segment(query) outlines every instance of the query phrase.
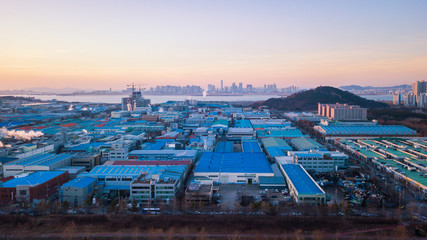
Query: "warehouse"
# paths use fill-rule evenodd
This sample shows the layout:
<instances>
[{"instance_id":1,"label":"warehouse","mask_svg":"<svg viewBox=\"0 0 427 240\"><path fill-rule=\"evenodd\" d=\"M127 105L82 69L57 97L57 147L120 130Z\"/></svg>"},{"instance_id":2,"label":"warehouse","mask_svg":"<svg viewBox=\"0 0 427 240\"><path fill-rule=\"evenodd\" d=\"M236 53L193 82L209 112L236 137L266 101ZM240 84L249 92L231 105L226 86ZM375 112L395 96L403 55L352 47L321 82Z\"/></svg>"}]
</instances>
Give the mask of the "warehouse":
<instances>
[{"instance_id":1,"label":"warehouse","mask_svg":"<svg viewBox=\"0 0 427 240\"><path fill-rule=\"evenodd\" d=\"M295 164L285 164L280 166L280 168L285 177L290 193L294 199L298 204L303 204L320 205L326 203L326 193L321 188L306 171L301 165Z\"/></svg>"},{"instance_id":2,"label":"warehouse","mask_svg":"<svg viewBox=\"0 0 427 240\"><path fill-rule=\"evenodd\" d=\"M348 164L349 158L347 155L337 151L303 151L299 152L290 152L289 155L293 157L293 163L297 164L301 164L306 170L312 170L318 172L324 172L337 171L338 169L345 168Z\"/></svg>"},{"instance_id":3,"label":"warehouse","mask_svg":"<svg viewBox=\"0 0 427 240\"><path fill-rule=\"evenodd\" d=\"M84 173L80 175L89 177L96 178L98 182L98 185L103 186L103 193L111 193L115 191L122 191L125 195L129 193L130 183L144 172L148 171L150 167L146 166L116 166L112 165L108 166L104 165L94 167L89 173Z\"/></svg>"},{"instance_id":4,"label":"warehouse","mask_svg":"<svg viewBox=\"0 0 427 240\"><path fill-rule=\"evenodd\" d=\"M288 151L292 151L292 147L289 146L283 139L277 138L263 138L262 137L261 142L266 152L266 153L270 160L272 160L277 156L286 156L286 155Z\"/></svg>"},{"instance_id":5,"label":"warehouse","mask_svg":"<svg viewBox=\"0 0 427 240\"><path fill-rule=\"evenodd\" d=\"M294 148L299 151L308 151L312 150L327 151L327 148L322 145L314 140L310 138L306 138L303 137L299 138L294 138L290 140L291 143Z\"/></svg>"},{"instance_id":6,"label":"warehouse","mask_svg":"<svg viewBox=\"0 0 427 240\"><path fill-rule=\"evenodd\" d=\"M416 131L404 126L400 125L365 125L367 126L359 125L352 125L348 126L346 125L330 126L326 126L320 125L314 127L315 131L316 131L327 137L330 136L354 136L352 137L359 136L414 136L417 134Z\"/></svg>"},{"instance_id":7,"label":"warehouse","mask_svg":"<svg viewBox=\"0 0 427 240\"><path fill-rule=\"evenodd\" d=\"M62 171L39 171L31 174L26 173L24 177L15 178L0 184L0 202L37 202L51 196L56 193L59 187L69 180L68 172Z\"/></svg>"},{"instance_id":8,"label":"warehouse","mask_svg":"<svg viewBox=\"0 0 427 240\"><path fill-rule=\"evenodd\" d=\"M67 202L73 207L77 207L82 206L85 201L88 200L89 196L94 192L97 179L90 177L80 177L73 180L62 185L60 189L60 196L61 202Z\"/></svg>"},{"instance_id":9,"label":"warehouse","mask_svg":"<svg viewBox=\"0 0 427 240\"><path fill-rule=\"evenodd\" d=\"M269 119L254 119L250 120L250 122L254 128L265 128L263 129L272 128L284 128L291 127L291 123L283 119L271 119L267 118Z\"/></svg>"},{"instance_id":10,"label":"warehouse","mask_svg":"<svg viewBox=\"0 0 427 240\"><path fill-rule=\"evenodd\" d=\"M89 171L94 167L101 164L101 153L95 152L79 152L74 155L71 160L71 165L74 166L85 167L86 171Z\"/></svg>"},{"instance_id":11,"label":"warehouse","mask_svg":"<svg viewBox=\"0 0 427 240\"><path fill-rule=\"evenodd\" d=\"M240 141L243 139L255 139L256 133L253 128L229 128L228 133L227 131L226 137L228 141Z\"/></svg>"},{"instance_id":12,"label":"warehouse","mask_svg":"<svg viewBox=\"0 0 427 240\"><path fill-rule=\"evenodd\" d=\"M216 147L215 152L233 152L233 142L229 141L221 141L217 143Z\"/></svg>"},{"instance_id":13,"label":"warehouse","mask_svg":"<svg viewBox=\"0 0 427 240\"><path fill-rule=\"evenodd\" d=\"M258 142L256 141L243 141L241 145L242 145L242 152L255 153L259 153L263 151L261 149Z\"/></svg>"},{"instance_id":14,"label":"warehouse","mask_svg":"<svg viewBox=\"0 0 427 240\"><path fill-rule=\"evenodd\" d=\"M54 170L58 168L66 166L70 166L73 154L40 154L42 155L37 155L21 159L11 162L7 163L3 165L3 173L4 177L13 176L19 173L26 171L49 171Z\"/></svg>"},{"instance_id":15,"label":"warehouse","mask_svg":"<svg viewBox=\"0 0 427 240\"><path fill-rule=\"evenodd\" d=\"M143 161L148 160L172 160L170 161L179 160L186 160L190 159L194 162L197 156L198 151L196 150L172 150L166 149L164 150L135 150L129 153L129 159L135 159Z\"/></svg>"},{"instance_id":16,"label":"warehouse","mask_svg":"<svg viewBox=\"0 0 427 240\"><path fill-rule=\"evenodd\" d=\"M123 196L127 196L131 195L130 192L131 184L140 183L134 179L144 179L144 181L149 178L162 180L161 176L177 180L174 184L175 187L180 187L182 183L182 179L188 174L188 165L176 165L172 166L168 165L131 165L101 165L103 166L98 166L88 173L82 174L79 176L84 176L96 178L99 186L104 185L103 193L110 194L118 193ZM177 174L180 176L177 178ZM142 174L145 177L141 177Z\"/></svg>"},{"instance_id":17,"label":"warehouse","mask_svg":"<svg viewBox=\"0 0 427 240\"><path fill-rule=\"evenodd\" d=\"M58 171L67 171L69 175L70 180L77 178L78 175L86 171L86 169L85 167L73 166L64 166L66 167L62 167L55 170Z\"/></svg>"},{"instance_id":18,"label":"warehouse","mask_svg":"<svg viewBox=\"0 0 427 240\"><path fill-rule=\"evenodd\" d=\"M259 184L259 176L266 176L273 177L274 174L264 154L262 153L253 153L249 152L237 153L238 152L230 153L204 152L196 167L194 175L208 178L213 180L213 181L225 184L228 183Z\"/></svg>"}]
</instances>

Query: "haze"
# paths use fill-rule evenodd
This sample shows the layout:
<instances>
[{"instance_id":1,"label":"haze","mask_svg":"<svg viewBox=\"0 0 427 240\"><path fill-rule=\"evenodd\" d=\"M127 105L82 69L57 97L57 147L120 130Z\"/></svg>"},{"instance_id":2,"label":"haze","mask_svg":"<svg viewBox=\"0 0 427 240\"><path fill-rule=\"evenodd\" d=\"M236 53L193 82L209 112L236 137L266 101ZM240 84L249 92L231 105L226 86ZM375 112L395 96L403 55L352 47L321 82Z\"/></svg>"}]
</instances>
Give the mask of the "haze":
<instances>
[{"instance_id":1,"label":"haze","mask_svg":"<svg viewBox=\"0 0 427 240\"><path fill-rule=\"evenodd\" d=\"M99 89L122 89L131 82L144 83L150 85L196 85L219 84L222 78L227 85L233 82L241 82L258 86L268 83L275 83L280 87L294 85L304 87L323 85L338 86L352 84L378 86L409 84L427 77L427 1L195 1L37 1L1 0L0 5L0 71L1 89L14 89L44 86L58 88L69 87Z\"/></svg>"}]
</instances>

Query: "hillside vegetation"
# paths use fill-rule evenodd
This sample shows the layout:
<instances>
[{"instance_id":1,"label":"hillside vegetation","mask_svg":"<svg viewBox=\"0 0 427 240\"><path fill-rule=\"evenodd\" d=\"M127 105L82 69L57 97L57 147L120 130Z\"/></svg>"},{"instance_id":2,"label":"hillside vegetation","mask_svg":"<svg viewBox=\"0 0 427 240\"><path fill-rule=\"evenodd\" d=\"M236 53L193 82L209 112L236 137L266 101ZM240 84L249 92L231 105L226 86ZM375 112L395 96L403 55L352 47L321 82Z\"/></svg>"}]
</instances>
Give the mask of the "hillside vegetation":
<instances>
[{"instance_id":1,"label":"hillside vegetation","mask_svg":"<svg viewBox=\"0 0 427 240\"><path fill-rule=\"evenodd\" d=\"M253 104L253 107L266 106L270 108L278 110L291 111L310 111L317 110L318 103L327 103L331 104L336 103L346 103L350 105L358 105L365 108L378 108L389 107L389 105L385 103L375 101L366 99L346 91L343 91L339 89L332 87L325 86L293 94L287 97L283 98L271 98L265 101L257 102Z\"/></svg>"}]
</instances>

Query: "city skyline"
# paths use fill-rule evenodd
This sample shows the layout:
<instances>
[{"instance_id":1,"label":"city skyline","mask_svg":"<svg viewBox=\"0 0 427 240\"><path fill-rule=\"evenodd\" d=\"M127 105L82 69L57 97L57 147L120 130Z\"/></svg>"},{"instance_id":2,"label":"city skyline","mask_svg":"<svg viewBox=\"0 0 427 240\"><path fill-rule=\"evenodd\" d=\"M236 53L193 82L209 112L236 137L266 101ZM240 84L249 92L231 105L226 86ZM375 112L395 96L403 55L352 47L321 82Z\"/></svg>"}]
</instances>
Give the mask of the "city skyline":
<instances>
[{"instance_id":1,"label":"city skyline","mask_svg":"<svg viewBox=\"0 0 427 240\"><path fill-rule=\"evenodd\" d=\"M178 2L156 2L128 1L124 4L108 1L80 1L66 2L44 1L1 1L0 6L0 26L4 32L0 42L0 77L3 89L18 89L34 87L45 87L60 88L69 87L93 89L110 88L117 90L132 82L160 85L200 85L206 88L208 84L218 85L222 78L228 84L242 82L256 86L276 83L278 87L298 86L303 89L324 85L339 86L352 84L378 86L405 85L427 77L427 10L427 1L377 1L358 3L335 1L320 3L315 1L299 2L273 1L266 3L236 1L231 3L220 1L204 3L194 1Z\"/></svg>"}]
</instances>

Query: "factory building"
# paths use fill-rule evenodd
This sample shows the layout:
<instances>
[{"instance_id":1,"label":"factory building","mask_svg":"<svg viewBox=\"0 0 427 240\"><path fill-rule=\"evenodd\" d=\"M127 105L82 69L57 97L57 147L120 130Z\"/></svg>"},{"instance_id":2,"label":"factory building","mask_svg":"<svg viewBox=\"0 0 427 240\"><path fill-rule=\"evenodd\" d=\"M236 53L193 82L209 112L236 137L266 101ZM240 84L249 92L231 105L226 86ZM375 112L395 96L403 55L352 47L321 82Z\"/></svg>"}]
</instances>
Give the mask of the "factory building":
<instances>
[{"instance_id":1,"label":"factory building","mask_svg":"<svg viewBox=\"0 0 427 240\"><path fill-rule=\"evenodd\" d=\"M229 128L227 133L226 136L227 140L230 141L241 141L244 139L255 139L256 133L253 128Z\"/></svg>"},{"instance_id":2,"label":"factory building","mask_svg":"<svg viewBox=\"0 0 427 240\"><path fill-rule=\"evenodd\" d=\"M139 192L139 191L132 193L133 189L137 189L140 187L148 187L145 185L153 185L155 186L153 190L159 189L158 195L151 195L149 199L155 199L162 195L161 187L169 187L173 185L173 190L176 191L182 186L182 180L188 175L189 165L173 165L175 166L167 165L104 165L100 166L97 166L88 173L82 174L80 176L92 177L97 179L97 185L104 194L110 194L114 195L118 194L127 197L131 196L136 200L142 201L145 199L138 198L141 194L145 196L146 192ZM167 197L171 200L170 196L168 191ZM159 184L159 188L155 187ZM150 194L151 194L151 186L150 188Z\"/></svg>"},{"instance_id":3,"label":"factory building","mask_svg":"<svg viewBox=\"0 0 427 240\"><path fill-rule=\"evenodd\" d=\"M89 171L94 167L101 164L101 153L95 152L81 152L72 156L71 163L72 166L83 167L87 168L86 169L86 171Z\"/></svg>"},{"instance_id":4,"label":"factory building","mask_svg":"<svg viewBox=\"0 0 427 240\"><path fill-rule=\"evenodd\" d=\"M294 148L298 151L308 151L312 150L327 151L327 148L322 145L314 140L310 138L306 138L303 137L299 138L294 138L290 140L290 142Z\"/></svg>"},{"instance_id":5,"label":"factory building","mask_svg":"<svg viewBox=\"0 0 427 240\"><path fill-rule=\"evenodd\" d=\"M329 151L307 151L303 152L292 152L288 153L293 157L293 163L302 165L306 170L312 170L318 172L325 172L336 171L339 169L344 168L348 165L349 157L345 154L339 152Z\"/></svg>"},{"instance_id":6,"label":"factory building","mask_svg":"<svg viewBox=\"0 0 427 240\"><path fill-rule=\"evenodd\" d=\"M288 151L292 151L292 147L289 146L283 139L277 138L264 138L260 140L264 148L269 159L272 160L276 157L279 156L286 156Z\"/></svg>"},{"instance_id":7,"label":"factory building","mask_svg":"<svg viewBox=\"0 0 427 240\"><path fill-rule=\"evenodd\" d=\"M220 152L218 153L225 152L233 152L233 142L229 141L220 141L219 143L218 141L216 147L215 152Z\"/></svg>"},{"instance_id":8,"label":"factory building","mask_svg":"<svg viewBox=\"0 0 427 240\"><path fill-rule=\"evenodd\" d=\"M194 173L195 177L205 177L219 183L225 184L229 183L258 184L260 176L273 177L274 174L264 154L260 152L244 152L240 153L236 152L231 153L205 152L202 156L197 165Z\"/></svg>"},{"instance_id":9,"label":"factory building","mask_svg":"<svg viewBox=\"0 0 427 240\"><path fill-rule=\"evenodd\" d=\"M150 202L155 201L159 202L168 203L174 200L177 192L181 189L184 183L184 178L186 177L187 169L187 165L178 165L174 166L161 166L151 167L147 171L143 173L134 180L130 185L130 199L135 200L139 202Z\"/></svg>"},{"instance_id":10,"label":"factory building","mask_svg":"<svg viewBox=\"0 0 427 240\"><path fill-rule=\"evenodd\" d=\"M197 157L199 151L195 150L172 150L166 149L164 150L135 150L129 153L129 159L134 159L142 161L149 160L149 161L154 160L168 160L172 161L179 160L191 160L194 162Z\"/></svg>"},{"instance_id":11,"label":"factory building","mask_svg":"<svg viewBox=\"0 0 427 240\"><path fill-rule=\"evenodd\" d=\"M243 141L241 144L242 148L242 152L253 153L262 153L261 147L257 141Z\"/></svg>"},{"instance_id":12,"label":"factory building","mask_svg":"<svg viewBox=\"0 0 427 240\"><path fill-rule=\"evenodd\" d=\"M289 190L291 195L298 204L322 205L326 203L326 194L324 191L314 180L301 165L295 164L284 164L280 165L280 169L285 177Z\"/></svg>"},{"instance_id":13,"label":"factory building","mask_svg":"<svg viewBox=\"0 0 427 240\"><path fill-rule=\"evenodd\" d=\"M128 154L131 150L135 148L136 142L137 141L125 140L121 140L110 144L112 145L109 153L109 160L113 160L111 161L118 160L124 160L128 159Z\"/></svg>"},{"instance_id":14,"label":"factory building","mask_svg":"<svg viewBox=\"0 0 427 240\"><path fill-rule=\"evenodd\" d=\"M416 131L404 126L400 125L369 125L365 126L361 125L357 125L327 126L319 125L314 127L314 130L326 137L330 137L347 136L351 137L364 136L414 136L417 134Z\"/></svg>"},{"instance_id":15,"label":"factory building","mask_svg":"<svg viewBox=\"0 0 427 240\"><path fill-rule=\"evenodd\" d=\"M15 175L25 171L51 171L61 167L68 166L71 164L71 160L74 154L40 154L42 155L37 155L21 159L7 163L2 165L3 169L3 173L4 177L14 176Z\"/></svg>"},{"instance_id":16,"label":"factory building","mask_svg":"<svg viewBox=\"0 0 427 240\"><path fill-rule=\"evenodd\" d=\"M75 166L64 166L66 167L57 168L56 171L67 171L69 175L70 180L77 178L78 175L84 172L86 172L86 168L85 167Z\"/></svg>"},{"instance_id":17,"label":"factory building","mask_svg":"<svg viewBox=\"0 0 427 240\"><path fill-rule=\"evenodd\" d=\"M81 176L91 177L97 179L97 185L102 188L102 192L106 194L113 193L113 194L122 191L123 195L128 195L130 187L130 183L136 178L149 169L149 166L127 166L101 165L93 168L89 173L85 173L80 175Z\"/></svg>"},{"instance_id":18,"label":"factory building","mask_svg":"<svg viewBox=\"0 0 427 240\"><path fill-rule=\"evenodd\" d=\"M25 174L17 178L14 178L10 180L0 184L0 202L6 203L9 202L21 202L36 203L41 200L46 199L57 193L59 187L69 180L68 172L63 171L40 171L29 174Z\"/></svg>"},{"instance_id":19,"label":"factory building","mask_svg":"<svg viewBox=\"0 0 427 240\"><path fill-rule=\"evenodd\" d=\"M62 185L60 189L60 198L61 202L67 202L73 207L78 207L83 205L83 204L95 190L95 187L97 180L96 178L88 177L80 177L73 180Z\"/></svg>"}]
</instances>

